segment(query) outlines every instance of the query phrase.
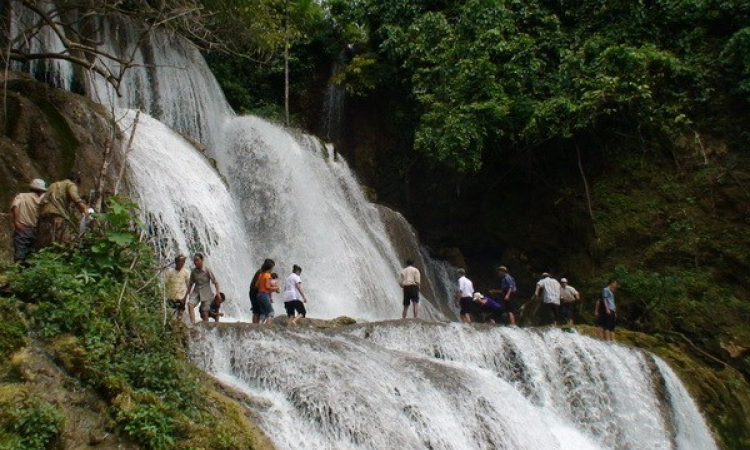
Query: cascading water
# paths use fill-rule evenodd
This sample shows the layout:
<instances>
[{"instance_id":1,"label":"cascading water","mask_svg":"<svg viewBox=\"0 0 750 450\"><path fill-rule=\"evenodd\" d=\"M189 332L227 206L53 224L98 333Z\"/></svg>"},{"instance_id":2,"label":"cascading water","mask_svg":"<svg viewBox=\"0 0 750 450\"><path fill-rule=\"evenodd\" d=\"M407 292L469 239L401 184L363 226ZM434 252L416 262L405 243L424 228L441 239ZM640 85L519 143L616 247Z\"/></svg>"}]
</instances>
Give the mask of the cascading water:
<instances>
[{"instance_id":1,"label":"cascading water","mask_svg":"<svg viewBox=\"0 0 750 450\"><path fill-rule=\"evenodd\" d=\"M231 120L222 132L224 140L218 147L217 158L232 187L232 192L245 216L250 245L255 255L267 255L276 261L281 271L290 271L293 263L303 267L304 285L312 300L307 309L314 317L330 317L345 315L371 320L398 317L400 290L395 279L401 265L376 208L368 202L348 166L317 140L309 136L294 137L282 128L255 117L242 117ZM442 314L426 301L423 311L426 318L441 318Z\"/></svg>"},{"instance_id":2,"label":"cascading water","mask_svg":"<svg viewBox=\"0 0 750 450\"><path fill-rule=\"evenodd\" d=\"M261 418L261 425L280 449L441 449L712 450L717 448L701 415L678 379L664 362L646 353L552 330L542 331L404 322L368 325L322 332L306 329L283 329L237 324L194 329L190 355L199 367L244 391ZM206 159L187 140L152 118L141 115L128 158L130 188L163 256L203 250L232 301L224 306L230 314L246 319L249 313L245 293L252 269L265 257L275 257L283 273L294 263L304 266L303 281L311 297L311 315L327 317L344 314L373 320L396 316L401 308L395 278L403 256L420 248L397 216L397 233L409 242L399 244L374 207L367 202L348 166L310 136L293 136L281 128L254 117L235 118L197 49L182 40L156 33L138 45L134 26L119 18L100 18L96 37L107 51L128 53L139 65L126 74L120 98L96 76L80 74L65 62L38 63L19 68L41 73L61 87L84 86L91 97L112 107L139 108L206 146L227 180L226 185ZM436 298L450 293L444 266L424 263ZM62 51L56 35L42 30L28 42L40 51ZM27 20L16 0L10 26L13 37ZM451 314L426 305L425 317L440 318ZM121 122L127 139L135 113L129 112Z\"/></svg>"},{"instance_id":3,"label":"cascading water","mask_svg":"<svg viewBox=\"0 0 750 450\"><path fill-rule=\"evenodd\" d=\"M279 449L440 449L547 450L558 449L667 450L717 450L703 419L673 373L655 356L622 346L609 344L558 330L536 331L497 327L475 328L462 325L395 322L366 325L333 331L262 329L253 326L200 329L191 350L194 361L208 372L246 393L261 418L261 424Z\"/></svg>"},{"instance_id":4,"label":"cascading water","mask_svg":"<svg viewBox=\"0 0 750 450\"><path fill-rule=\"evenodd\" d=\"M247 290L253 271L267 256L275 259L282 278L295 263L304 267L303 280L311 300L308 309L315 317L352 316L369 320L399 316L401 292L395 280L401 265L375 208L367 202L347 164L338 160L314 138L302 135L295 137L282 128L255 117L235 118L217 83L196 47L181 38L152 31L144 41L140 29L124 18L97 18L92 40L99 42L102 53L122 56L136 65L127 71L120 88L121 98L101 76L87 72L82 80L92 98L111 107L140 109L207 147L207 152L216 158L220 172L226 177L231 196L220 196L196 183L189 197L178 189L159 189L168 179L173 181L217 178L205 164L171 164L194 159L195 151L186 145L175 145L176 138L172 132L159 143L159 132L148 119L142 128L150 132L147 147L160 155L147 164L130 163L129 167L144 215L152 220L154 230L169 230L160 236L172 239L172 247L186 252L201 248L209 252L218 277L234 285L229 301L240 320L250 316ZM425 318L443 318L443 314L425 301L422 311ZM217 228L247 231L230 237L222 231L209 232L211 216ZM39 40L41 46L62 45L54 34ZM186 211L211 211L217 213L192 223L199 217ZM110 59L100 62L115 72L118 65ZM153 177L154 165L163 165L162 176ZM235 217L223 211L242 211L234 223ZM23 7L15 0L16 18ZM140 146L140 131L136 131L136 147ZM47 8L55 3L40 1Z\"/></svg>"},{"instance_id":5,"label":"cascading water","mask_svg":"<svg viewBox=\"0 0 750 450\"><path fill-rule=\"evenodd\" d=\"M238 212L234 205L227 187L203 155L181 136L160 122L144 114L140 115L136 124L134 111L117 112L127 142L133 134L132 146L127 155L130 193L140 207L143 219L161 256L168 262L179 252L191 255L196 252L206 252L207 264L212 267L224 292L229 300L224 307L229 316L242 317L247 315L242 306L246 297L246 278L252 269L245 237Z\"/></svg>"}]
</instances>

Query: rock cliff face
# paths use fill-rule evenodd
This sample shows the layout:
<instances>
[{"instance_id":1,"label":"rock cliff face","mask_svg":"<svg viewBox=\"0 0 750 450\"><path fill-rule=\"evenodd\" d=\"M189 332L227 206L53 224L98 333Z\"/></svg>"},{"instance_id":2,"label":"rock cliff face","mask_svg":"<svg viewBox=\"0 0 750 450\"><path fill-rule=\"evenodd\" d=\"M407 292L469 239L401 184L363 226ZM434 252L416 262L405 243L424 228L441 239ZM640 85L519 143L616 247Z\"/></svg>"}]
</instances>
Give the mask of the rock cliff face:
<instances>
[{"instance_id":1,"label":"rock cliff face","mask_svg":"<svg viewBox=\"0 0 750 450\"><path fill-rule=\"evenodd\" d=\"M4 204L0 236L3 244L0 250L0 259L9 259L9 227L7 206L17 192L26 192L29 181L34 178L42 178L49 184L64 178L69 171L76 170L82 173L81 194L87 194L94 189L103 163L106 143L115 130L115 120L109 111L81 96L53 88L22 75L10 73L7 79L0 80L0 90L3 106L0 110L0 203ZM113 150L110 157L111 162L105 173L106 185L111 187L119 172L120 164L119 151ZM115 136L113 149L119 148L119 140Z\"/></svg>"}]
</instances>

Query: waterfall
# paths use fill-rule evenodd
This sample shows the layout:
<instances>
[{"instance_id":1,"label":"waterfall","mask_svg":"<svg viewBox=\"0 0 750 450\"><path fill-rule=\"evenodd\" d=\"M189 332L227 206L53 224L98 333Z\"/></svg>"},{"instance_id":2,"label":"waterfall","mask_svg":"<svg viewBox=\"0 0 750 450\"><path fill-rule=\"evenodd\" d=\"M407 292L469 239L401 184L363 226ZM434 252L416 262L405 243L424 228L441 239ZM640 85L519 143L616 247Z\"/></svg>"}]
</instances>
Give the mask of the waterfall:
<instances>
[{"instance_id":1,"label":"waterfall","mask_svg":"<svg viewBox=\"0 0 750 450\"><path fill-rule=\"evenodd\" d=\"M231 287L227 308L238 319L248 320L250 314L247 292L252 274L265 257L274 258L281 278L290 273L292 264L303 266L303 283L311 300L308 309L312 316L329 318L343 314L369 320L399 317L401 292L395 278L402 265L374 206L368 202L348 165L313 137L289 131L254 116L236 118L199 51L185 39L153 31L142 40L142 30L128 19L114 16L96 18L88 31L103 53L122 56L136 64L126 72L118 94L99 74L83 72L69 82L84 85L89 96L112 109L139 109L203 146L228 184L224 185L214 169L181 137L147 117L136 129L133 153L127 159L132 189L162 255L202 250L210 254L213 267L222 285ZM35 35L33 41L42 48L61 47L61 41L52 33ZM431 304L434 298L426 298L421 312L424 318L443 319L445 314ZM24 8L14 0L12 19L16 35L22 28ZM59 62L61 72L72 75L76 70L66 62ZM116 72L118 63L104 59L100 62ZM41 0L37 3L51 9L55 3ZM128 129L127 117L122 126Z\"/></svg>"},{"instance_id":2,"label":"waterfall","mask_svg":"<svg viewBox=\"0 0 750 450\"><path fill-rule=\"evenodd\" d=\"M465 325L394 322L351 327L325 333L309 329L265 329L253 326L212 327L195 331L201 338L192 340L191 357L203 369L244 393L261 419L260 423L279 449L375 449L398 448L444 450L494 449L523 450L581 449L644 450L711 450L718 449L702 417L672 371L657 356L554 329L539 331L499 327L470 327Z\"/></svg>"},{"instance_id":3,"label":"waterfall","mask_svg":"<svg viewBox=\"0 0 750 450\"><path fill-rule=\"evenodd\" d=\"M309 312L314 317L331 317L346 315L371 320L399 317L401 292L396 282L396 275L402 266L376 208L368 202L347 163L313 137L304 135L295 137L282 128L256 117L249 116L231 119L222 132L223 142L217 148L220 168L229 180L234 198L243 214L250 246L254 254L268 256L275 260L279 271L291 271L292 263L303 267L303 285L310 295ZM423 310L425 318L439 319L444 315L426 301Z\"/></svg>"},{"instance_id":4,"label":"waterfall","mask_svg":"<svg viewBox=\"0 0 750 450\"><path fill-rule=\"evenodd\" d=\"M162 123L144 114L140 115L136 125L134 111L117 111L125 142L133 135L132 147L127 154L129 185L130 194L139 205L142 219L163 262L171 262L176 254L180 252L191 255L196 252L205 252L207 265L211 267L228 299L224 307L226 314L239 318L247 318L247 279L252 270L247 243L239 212L235 206L227 187L206 158L181 136Z\"/></svg>"}]
</instances>

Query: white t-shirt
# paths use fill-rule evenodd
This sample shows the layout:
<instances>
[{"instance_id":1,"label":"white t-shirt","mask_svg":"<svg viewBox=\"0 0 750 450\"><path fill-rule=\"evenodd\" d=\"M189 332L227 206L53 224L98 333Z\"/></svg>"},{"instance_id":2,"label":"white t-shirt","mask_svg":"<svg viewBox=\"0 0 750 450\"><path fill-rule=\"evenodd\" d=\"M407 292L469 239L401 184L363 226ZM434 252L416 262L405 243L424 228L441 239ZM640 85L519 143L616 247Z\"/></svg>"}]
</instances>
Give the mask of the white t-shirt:
<instances>
[{"instance_id":1,"label":"white t-shirt","mask_svg":"<svg viewBox=\"0 0 750 450\"><path fill-rule=\"evenodd\" d=\"M561 289L561 297L562 303L568 303L576 301L576 297L579 293L573 286L568 285Z\"/></svg>"},{"instance_id":2,"label":"white t-shirt","mask_svg":"<svg viewBox=\"0 0 750 450\"><path fill-rule=\"evenodd\" d=\"M473 283L469 279L464 276L458 279L458 289L461 298L469 297L473 297L474 292Z\"/></svg>"},{"instance_id":3,"label":"white t-shirt","mask_svg":"<svg viewBox=\"0 0 750 450\"><path fill-rule=\"evenodd\" d=\"M561 286L559 282L555 279L551 277L548 277L541 280L537 283L537 286L541 286L543 291L542 298L544 303L560 304L561 290Z\"/></svg>"},{"instance_id":4,"label":"white t-shirt","mask_svg":"<svg viewBox=\"0 0 750 450\"><path fill-rule=\"evenodd\" d=\"M297 288L297 283L301 283L301 277L295 273L291 273L286 279L285 283L284 292L284 301L301 300L301 295Z\"/></svg>"}]
</instances>

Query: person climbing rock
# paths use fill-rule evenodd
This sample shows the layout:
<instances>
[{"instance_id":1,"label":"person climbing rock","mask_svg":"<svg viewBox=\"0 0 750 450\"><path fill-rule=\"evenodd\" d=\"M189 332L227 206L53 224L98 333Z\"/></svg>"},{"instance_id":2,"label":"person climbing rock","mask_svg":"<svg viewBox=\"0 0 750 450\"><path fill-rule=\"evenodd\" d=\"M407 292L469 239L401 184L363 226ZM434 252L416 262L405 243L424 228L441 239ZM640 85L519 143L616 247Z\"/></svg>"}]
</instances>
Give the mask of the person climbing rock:
<instances>
[{"instance_id":1,"label":"person climbing rock","mask_svg":"<svg viewBox=\"0 0 750 450\"><path fill-rule=\"evenodd\" d=\"M413 315L414 319L418 318L420 279L420 272L414 265L414 261L411 259L406 259L406 267L399 272L398 282L403 290L403 304L402 319L406 319L408 310L410 303L413 307Z\"/></svg>"},{"instance_id":2,"label":"person climbing rock","mask_svg":"<svg viewBox=\"0 0 750 450\"><path fill-rule=\"evenodd\" d=\"M204 255L200 253L195 253L193 261L195 267L191 272L189 282L188 292L185 298L190 295L190 303L188 310L190 317L191 323L196 324L194 308L200 304L199 312L203 322L208 322L210 305L213 300L220 298L221 289L219 284L211 269L205 267ZM210 284L213 283L216 290L215 294L212 292Z\"/></svg>"},{"instance_id":3,"label":"person climbing rock","mask_svg":"<svg viewBox=\"0 0 750 450\"><path fill-rule=\"evenodd\" d=\"M477 292L473 296L473 301L477 304L479 313L484 314L484 321L488 323L498 323L502 321L502 317L505 312L504 306L490 297L483 296L481 293Z\"/></svg>"},{"instance_id":4,"label":"person climbing rock","mask_svg":"<svg viewBox=\"0 0 750 450\"><path fill-rule=\"evenodd\" d=\"M548 273L546 272L541 275L541 279L537 283L534 296L537 299L541 297L545 306L550 312L552 316L554 325L558 324L560 320L560 304L561 284Z\"/></svg>"},{"instance_id":5,"label":"person climbing rock","mask_svg":"<svg viewBox=\"0 0 750 450\"><path fill-rule=\"evenodd\" d=\"M462 321L466 323L472 323L473 301L474 289L472 281L467 278L465 269L459 268L457 272L459 276L457 283L457 288L454 301L456 306L460 308L460 316Z\"/></svg>"},{"instance_id":6,"label":"person climbing rock","mask_svg":"<svg viewBox=\"0 0 750 450\"><path fill-rule=\"evenodd\" d=\"M23 263L36 247L39 205L44 195L47 190L45 181L41 179L35 179L30 182L29 186L30 192L17 194L12 201L10 209L13 228L14 262Z\"/></svg>"},{"instance_id":7,"label":"person climbing rock","mask_svg":"<svg viewBox=\"0 0 750 450\"><path fill-rule=\"evenodd\" d=\"M301 274L302 268L295 264L291 274L286 278L283 295L284 299L284 304L287 316L287 325L294 325L302 318L306 317L306 309L304 305L308 300L302 288Z\"/></svg>"},{"instance_id":8,"label":"person climbing rock","mask_svg":"<svg viewBox=\"0 0 750 450\"><path fill-rule=\"evenodd\" d=\"M224 315L220 310L222 303L226 301L225 293L221 292L218 298L214 298L210 305L208 314L209 318L213 318L216 322L220 322L220 318Z\"/></svg>"},{"instance_id":9,"label":"person climbing rock","mask_svg":"<svg viewBox=\"0 0 750 450\"><path fill-rule=\"evenodd\" d=\"M41 249L56 243L69 243L75 238L78 224L74 218L70 205L74 204L83 215L87 214L88 208L86 202L80 197L79 188L81 181L80 172L71 172L65 180L52 183L47 190L39 205L39 215L37 247Z\"/></svg>"}]
</instances>

